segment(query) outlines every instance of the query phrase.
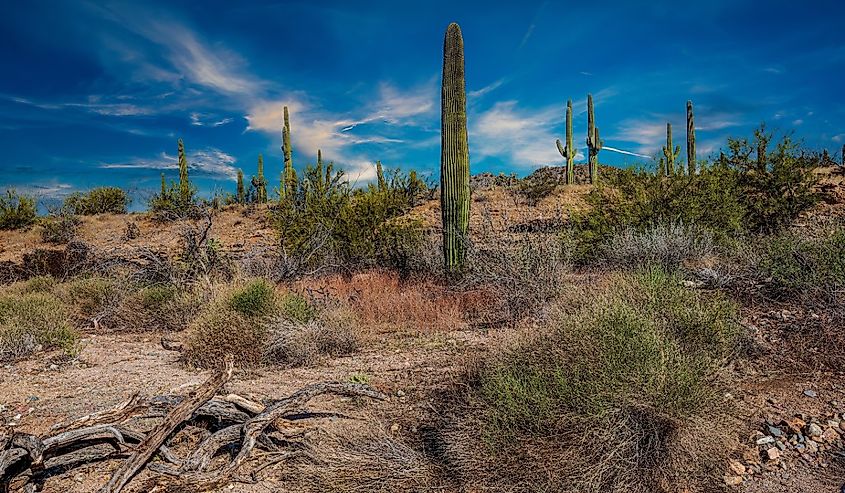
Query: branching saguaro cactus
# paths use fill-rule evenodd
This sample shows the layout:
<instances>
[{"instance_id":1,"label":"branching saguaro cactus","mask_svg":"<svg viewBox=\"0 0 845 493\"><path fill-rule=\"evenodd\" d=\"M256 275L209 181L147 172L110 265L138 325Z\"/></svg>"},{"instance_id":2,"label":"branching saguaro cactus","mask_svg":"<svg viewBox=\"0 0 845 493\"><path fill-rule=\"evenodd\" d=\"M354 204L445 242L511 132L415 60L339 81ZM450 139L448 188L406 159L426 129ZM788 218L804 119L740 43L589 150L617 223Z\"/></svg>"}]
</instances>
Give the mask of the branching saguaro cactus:
<instances>
[{"instance_id":1,"label":"branching saguaro cactus","mask_svg":"<svg viewBox=\"0 0 845 493\"><path fill-rule=\"evenodd\" d=\"M663 157L661 160L665 166L664 172L668 175L674 175L675 171L675 160L680 156L680 147L676 145L673 149L672 128L671 123L667 123L667 137L666 144L663 148Z\"/></svg>"},{"instance_id":2,"label":"branching saguaro cactus","mask_svg":"<svg viewBox=\"0 0 845 493\"><path fill-rule=\"evenodd\" d=\"M298 181L295 171L292 164L292 155L291 136L289 114L287 105L284 108L284 124L282 130L282 147L284 158L284 166L282 174L282 185L280 188L280 195L283 200L287 196L295 195Z\"/></svg>"},{"instance_id":3,"label":"branching saguaro cactus","mask_svg":"<svg viewBox=\"0 0 845 493\"><path fill-rule=\"evenodd\" d=\"M577 152L573 144L572 117L572 100L567 100L566 119L566 147L563 147L561 141L557 138L556 145L558 150L562 157L566 159L566 184L574 184L574 159Z\"/></svg>"},{"instance_id":4,"label":"branching saguaro cactus","mask_svg":"<svg viewBox=\"0 0 845 493\"><path fill-rule=\"evenodd\" d=\"M185 153L183 140L180 138L178 141L178 156L179 174L179 182L180 198L186 205L191 199L191 190L188 173L188 164Z\"/></svg>"},{"instance_id":5,"label":"branching saguaro cactus","mask_svg":"<svg viewBox=\"0 0 845 493\"><path fill-rule=\"evenodd\" d=\"M470 206L469 169L469 156L467 130L464 54L461 28L455 23L451 23L445 33L441 99L441 203L443 234L443 248L446 272L459 273L464 267L466 256L465 242L467 238Z\"/></svg>"},{"instance_id":6,"label":"branching saguaro cactus","mask_svg":"<svg viewBox=\"0 0 845 493\"><path fill-rule=\"evenodd\" d=\"M588 132L586 142L588 149L589 175L590 183L596 185L598 178L598 153L603 149L603 142L600 138L599 129L595 124L594 108L592 95L588 94L587 100L588 106Z\"/></svg>"},{"instance_id":7,"label":"branching saguaro cactus","mask_svg":"<svg viewBox=\"0 0 845 493\"><path fill-rule=\"evenodd\" d=\"M696 159L695 136L694 118L692 101L687 100L686 109L687 133L687 166L689 175L693 175L696 174Z\"/></svg>"}]
</instances>

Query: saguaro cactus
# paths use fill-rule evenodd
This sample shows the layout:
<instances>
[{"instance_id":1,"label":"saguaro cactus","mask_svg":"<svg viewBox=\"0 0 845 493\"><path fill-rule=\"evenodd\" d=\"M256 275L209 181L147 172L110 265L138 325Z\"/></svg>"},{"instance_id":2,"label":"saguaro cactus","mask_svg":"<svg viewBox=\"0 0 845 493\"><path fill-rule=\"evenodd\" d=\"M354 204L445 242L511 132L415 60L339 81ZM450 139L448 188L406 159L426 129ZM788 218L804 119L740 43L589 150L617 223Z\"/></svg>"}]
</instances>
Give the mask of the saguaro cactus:
<instances>
[{"instance_id":1,"label":"saguaro cactus","mask_svg":"<svg viewBox=\"0 0 845 493\"><path fill-rule=\"evenodd\" d=\"M237 174L237 178L236 199L238 204L245 204L245 198L244 175L242 169L238 169Z\"/></svg>"},{"instance_id":2,"label":"saguaro cactus","mask_svg":"<svg viewBox=\"0 0 845 493\"><path fill-rule=\"evenodd\" d=\"M256 203L266 203L267 199L266 180L264 174L264 170L263 157L260 153L258 156L257 172L257 176L255 180L254 185L256 189Z\"/></svg>"},{"instance_id":3,"label":"saguaro cactus","mask_svg":"<svg viewBox=\"0 0 845 493\"><path fill-rule=\"evenodd\" d=\"M598 153L603 149L603 142L600 138L599 129L595 124L594 108L592 95L588 94L587 100L588 104L588 130L586 142L588 148L589 178L591 184L596 184L598 179Z\"/></svg>"},{"instance_id":4,"label":"saguaro cactus","mask_svg":"<svg viewBox=\"0 0 845 493\"><path fill-rule=\"evenodd\" d=\"M693 176L696 172L696 159L695 136L694 118L692 101L688 100L686 105L687 123L687 161L688 173Z\"/></svg>"},{"instance_id":5,"label":"saguaro cactus","mask_svg":"<svg viewBox=\"0 0 845 493\"><path fill-rule=\"evenodd\" d=\"M678 146L673 147L672 130L671 123L667 123L667 137L666 144L663 148L665 171L666 175L674 175L675 171L675 160L680 156L680 147Z\"/></svg>"},{"instance_id":6,"label":"saguaro cactus","mask_svg":"<svg viewBox=\"0 0 845 493\"><path fill-rule=\"evenodd\" d=\"M556 140L556 145L559 152L566 160L566 184L574 184L574 159L577 152L573 144L572 117L572 100L567 100L566 119L566 147L563 147L559 139Z\"/></svg>"},{"instance_id":7,"label":"saguaro cactus","mask_svg":"<svg viewBox=\"0 0 845 493\"><path fill-rule=\"evenodd\" d=\"M180 138L178 141L178 156L179 174L179 182L180 198L183 203L188 203L191 199L191 191L188 173L188 164L185 153L183 140Z\"/></svg>"},{"instance_id":8,"label":"saguaro cactus","mask_svg":"<svg viewBox=\"0 0 845 493\"><path fill-rule=\"evenodd\" d=\"M842 149L841 156L841 160L842 166L845 166L845 144L843 144Z\"/></svg>"},{"instance_id":9,"label":"saguaro cactus","mask_svg":"<svg viewBox=\"0 0 845 493\"><path fill-rule=\"evenodd\" d=\"M466 255L465 242L467 238L470 207L469 168L469 152L468 148L464 56L462 33L458 24L452 22L445 32L441 100L441 203L444 259L447 272L454 273L459 272L464 266Z\"/></svg>"},{"instance_id":10,"label":"saguaro cactus","mask_svg":"<svg viewBox=\"0 0 845 493\"><path fill-rule=\"evenodd\" d=\"M160 197L163 201L167 195L167 189L166 184L165 175L162 171L161 176L161 192Z\"/></svg>"},{"instance_id":11,"label":"saguaro cactus","mask_svg":"<svg viewBox=\"0 0 845 493\"><path fill-rule=\"evenodd\" d=\"M282 130L282 139L283 143L282 147L284 158L284 165L282 177L282 186L280 189L280 194L282 199L295 193L297 182L296 173L292 164L292 148L290 140L291 136L289 114L287 105L284 108L284 122Z\"/></svg>"}]
</instances>

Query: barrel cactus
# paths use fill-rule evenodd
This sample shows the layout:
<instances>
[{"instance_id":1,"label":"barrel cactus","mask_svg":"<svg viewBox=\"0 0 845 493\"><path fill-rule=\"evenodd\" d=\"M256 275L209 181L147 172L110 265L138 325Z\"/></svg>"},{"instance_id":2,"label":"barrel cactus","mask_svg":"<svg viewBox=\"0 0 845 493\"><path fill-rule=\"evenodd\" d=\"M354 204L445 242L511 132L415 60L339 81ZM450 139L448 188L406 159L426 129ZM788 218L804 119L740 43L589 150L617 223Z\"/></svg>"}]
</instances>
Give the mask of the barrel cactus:
<instances>
[{"instance_id":1,"label":"barrel cactus","mask_svg":"<svg viewBox=\"0 0 845 493\"><path fill-rule=\"evenodd\" d=\"M441 201L443 247L444 259L446 271L453 274L462 271L466 258L466 244L468 229L470 208L469 165L463 40L461 30L458 24L452 22L447 28L444 41L444 49L441 100Z\"/></svg>"}]
</instances>

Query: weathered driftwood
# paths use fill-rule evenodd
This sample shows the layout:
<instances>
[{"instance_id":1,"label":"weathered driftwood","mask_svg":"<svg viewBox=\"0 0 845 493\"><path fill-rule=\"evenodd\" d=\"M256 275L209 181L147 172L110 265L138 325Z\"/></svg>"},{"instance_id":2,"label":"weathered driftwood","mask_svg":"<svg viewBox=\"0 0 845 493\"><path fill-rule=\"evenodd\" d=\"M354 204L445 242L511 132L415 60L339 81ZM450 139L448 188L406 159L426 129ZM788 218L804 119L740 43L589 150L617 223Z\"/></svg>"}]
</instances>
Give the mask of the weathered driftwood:
<instances>
[{"instance_id":1,"label":"weathered driftwood","mask_svg":"<svg viewBox=\"0 0 845 493\"><path fill-rule=\"evenodd\" d=\"M232 375L233 367L230 358L226 364L188 397L161 396L145 401L136 394L113 409L98 412L54 426L51 431L61 431L44 439L22 432L0 437L0 492L9 491L10 485L26 492L38 490L49 477L72 468L104 460L126 459L100 491L104 493L121 492L143 468L154 475L140 487L146 491L159 486L166 490L172 487L189 491L210 490L232 481L252 481L236 474L247 460L258 459L252 474L269 466L294 457L311 457L306 447L291 441L289 435L280 434L285 422L322 417L347 417L337 413L316 413L305 410L306 403L319 395L328 394L385 399L384 395L364 385L336 383L321 383L309 385L288 397L265 405L235 394L215 396ZM207 435L182 460L164 444L180 429L196 429ZM123 424L133 418L165 418L149 432L140 432ZM236 450L235 456L221 467L210 468L215 458L222 450ZM257 457L253 452L257 447L263 450ZM156 456L162 460L149 463Z\"/></svg>"}]
</instances>

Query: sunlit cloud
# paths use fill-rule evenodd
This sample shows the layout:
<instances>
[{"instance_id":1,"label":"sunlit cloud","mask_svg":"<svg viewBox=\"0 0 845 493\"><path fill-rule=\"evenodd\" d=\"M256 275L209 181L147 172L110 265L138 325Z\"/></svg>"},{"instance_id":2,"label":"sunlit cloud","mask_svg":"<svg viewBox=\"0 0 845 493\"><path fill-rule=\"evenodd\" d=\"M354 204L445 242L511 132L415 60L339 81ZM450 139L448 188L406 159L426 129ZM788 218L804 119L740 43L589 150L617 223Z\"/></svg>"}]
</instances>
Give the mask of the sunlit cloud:
<instances>
[{"instance_id":1,"label":"sunlit cloud","mask_svg":"<svg viewBox=\"0 0 845 493\"><path fill-rule=\"evenodd\" d=\"M237 175L236 158L216 148L208 148L188 153L186 157L188 161L189 169L208 176L235 179ZM124 162L108 163L102 164L98 167L105 169L135 169L168 170L178 169L178 156L167 154L166 152L162 152L154 158L143 158L131 159Z\"/></svg>"}]
</instances>

